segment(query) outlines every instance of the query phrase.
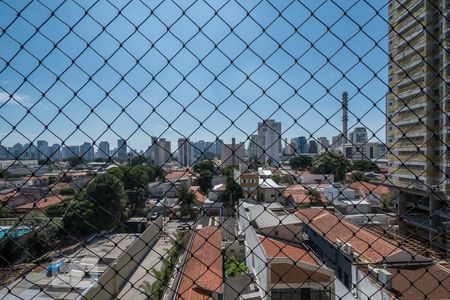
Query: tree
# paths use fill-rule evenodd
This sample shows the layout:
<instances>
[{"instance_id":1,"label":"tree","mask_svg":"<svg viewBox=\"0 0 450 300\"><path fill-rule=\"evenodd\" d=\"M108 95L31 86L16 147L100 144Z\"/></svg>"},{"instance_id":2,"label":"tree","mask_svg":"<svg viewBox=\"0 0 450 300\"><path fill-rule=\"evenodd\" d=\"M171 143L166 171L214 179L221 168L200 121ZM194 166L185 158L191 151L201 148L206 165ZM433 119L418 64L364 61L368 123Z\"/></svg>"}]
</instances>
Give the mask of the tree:
<instances>
[{"instance_id":1,"label":"tree","mask_svg":"<svg viewBox=\"0 0 450 300\"><path fill-rule=\"evenodd\" d=\"M223 175L229 177L233 177L234 175L234 170L237 170L238 168L238 167L231 165L224 167L221 171Z\"/></svg>"},{"instance_id":2,"label":"tree","mask_svg":"<svg viewBox=\"0 0 450 300\"><path fill-rule=\"evenodd\" d=\"M31 255L30 259L35 259L41 256L49 251L54 249L58 245L59 241L58 233L59 227L49 218L44 214L40 212L35 212L31 211L22 218L21 223L28 227L32 230L33 234L26 242L27 255Z\"/></svg>"},{"instance_id":3,"label":"tree","mask_svg":"<svg viewBox=\"0 0 450 300\"><path fill-rule=\"evenodd\" d=\"M319 191L313 188L307 187L307 194L309 197L311 201L311 204L314 205L322 204L321 198L322 199L321 195Z\"/></svg>"},{"instance_id":4,"label":"tree","mask_svg":"<svg viewBox=\"0 0 450 300\"><path fill-rule=\"evenodd\" d=\"M68 159L68 168L70 169L74 168L79 164L84 163L84 158L80 156L74 156L69 158Z\"/></svg>"},{"instance_id":5,"label":"tree","mask_svg":"<svg viewBox=\"0 0 450 300\"><path fill-rule=\"evenodd\" d=\"M307 156L296 156L298 157L294 157L290 158L289 163L290 167L294 170L304 170L310 167L312 162L312 158Z\"/></svg>"},{"instance_id":6,"label":"tree","mask_svg":"<svg viewBox=\"0 0 450 300\"><path fill-rule=\"evenodd\" d=\"M233 256L226 259L225 262L224 268L226 277L232 277L241 275L247 272L248 270L247 266L246 266L244 261L239 261L234 257Z\"/></svg>"},{"instance_id":7,"label":"tree","mask_svg":"<svg viewBox=\"0 0 450 300\"><path fill-rule=\"evenodd\" d=\"M145 280L139 285L139 291L143 294L144 294L146 300L150 300L153 291L152 290L152 285L149 281Z\"/></svg>"},{"instance_id":8,"label":"tree","mask_svg":"<svg viewBox=\"0 0 450 300\"><path fill-rule=\"evenodd\" d=\"M377 165L373 162L368 160L356 160L352 162L352 170L357 171L364 172L379 171L379 169Z\"/></svg>"},{"instance_id":9,"label":"tree","mask_svg":"<svg viewBox=\"0 0 450 300\"><path fill-rule=\"evenodd\" d=\"M208 171L214 174L216 170L216 166L214 164L211 160L205 160L198 162L194 165L193 170L193 171L197 173L201 173L203 171Z\"/></svg>"},{"instance_id":10,"label":"tree","mask_svg":"<svg viewBox=\"0 0 450 300\"><path fill-rule=\"evenodd\" d=\"M127 199L123 184L118 178L113 175L107 173L98 176L88 185L86 191L78 193L70 203L62 219L62 224L65 229L72 233L77 233L86 234L101 230L111 229L116 227L122 218L127 204Z\"/></svg>"},{"instance_id":11,"label":"tree","mask_svg":"<svg viewBox=\"0 0 450 300\"><path fill-rule=\"evenodd\" d=\"M208 190L212 188L212 183L213 175L210 171L206 170L202 170L197 178L197 181L201 191L205 193L207 193Z\"/></svg>"},{"instance_id":12,"label":"tree","mask_svg":"<svg viewBox=\"0 0 450 300\"><path fill-rule=\"evenodd\" d=\"M317 174L334 174L336 180L341 181L345 178L345 174L350 168L350 162L341 154L333 152L328 151L323 153L322 153L313 159L311 166L311 171Z\"/></svg>"},{"instance_id":13,"label":"tree","mask_svg":"<svg viewBox=\"0 0 450 300\"><path fill-rule=\"evenodd\" d=\"M286 175L282 175L275 174L271 176L271 179L278 184L293 184L295 180L296 179L292 176L285 174Z\"/></svg>"},{"instance_id":14,"label":"tree","mask_svg":"<svg viewBox=\"0 0 450 300\"><path fill-rule=\"evenodd\" d=\"M184 186L183 185L179 191L179 198L181 205L182 209L185 210L190 209L196 199L195 196L187 187Z\"/></svg>"},{"instance_id":15,"label":"tree","mask_svg":"<svg viewBox=\"0 0 450 300\"><path fill-rule=\"evenodd\" d=\"M227 176L227 180L225 189L221 196L221 200L225 207L234 207L235 205L239 200L239 199L243 198L243 191L241 187L233 178Z\"/></svg>"},{"instance_id":16,"label":"tree","mask_svg":"<svg viewBox=\"0 0 450 300\"><path fill-rule=\"evenodd\" d=\"M369 182L370 180L371 179L363 174L365 173L358 171L353 171L351 177L351 181L353 182L362 181Z\"/></svg>"},{"instance_id":17,"label":"tree","mask_svg":"<svg viewBox=\"0 0 450 300\"><path fill-rule=\"evenodd\" d=\"M137 156L133 156L130 161L130 165L140 165L145 164L149 162L147 158L143 155L139 155Z\"/></svg>"}]
</instances>

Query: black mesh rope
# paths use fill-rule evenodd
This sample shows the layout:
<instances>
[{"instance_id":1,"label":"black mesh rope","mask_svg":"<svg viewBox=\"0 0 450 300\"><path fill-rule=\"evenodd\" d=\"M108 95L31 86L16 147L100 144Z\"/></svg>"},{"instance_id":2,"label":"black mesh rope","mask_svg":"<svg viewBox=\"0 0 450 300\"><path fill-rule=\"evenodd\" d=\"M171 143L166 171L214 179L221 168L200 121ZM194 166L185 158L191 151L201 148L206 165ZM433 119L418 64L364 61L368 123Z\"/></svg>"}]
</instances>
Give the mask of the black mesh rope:
<instances>
[{"instance_id":1,"label":"black mesh rope","mask_svg":"<svg viewBox=\"0 0 450 300\"><path fill-rule=\"evenodd\" d=\"M107 1L0 1L0 299L450 299L450 220L449 195L448 4L445 0L341 1Z\"/></svg>"}]
</instances>

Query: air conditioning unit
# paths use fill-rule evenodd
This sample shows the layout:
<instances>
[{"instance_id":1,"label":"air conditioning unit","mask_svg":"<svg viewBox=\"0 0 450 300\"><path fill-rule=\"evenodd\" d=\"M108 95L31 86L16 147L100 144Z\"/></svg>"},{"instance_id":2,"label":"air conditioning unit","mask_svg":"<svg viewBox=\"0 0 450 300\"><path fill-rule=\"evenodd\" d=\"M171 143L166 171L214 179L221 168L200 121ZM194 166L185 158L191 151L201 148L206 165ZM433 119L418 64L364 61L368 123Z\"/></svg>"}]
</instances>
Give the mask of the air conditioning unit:
<instances>
[{"instance_id":1,"label":"air conditioning unit","mask_svg":"<svg viewBox=\"0 0 450 300\"><path fill-rule=\"evenodd\" d=\"M384 269L379 269L378 272L378 280L382 283L388 288L390 288L392 287L391 282L392 284L392 274L386 270Z\"/></svg>"},{"instance_id":2,"label":"air conditioning unit","mask_svg":"<svg viewBox=\"0 0 450 300\"><path fill-rule=\"evenodd\" d=\"M370 274L376 279L378 279L379 271L381 271L377 268L373 266L369 265L368 264L368 269Z\"/></svg>"},{"instance_id":3,"label":"air conditioning unit","mask_svg":"<svg viewBox=\"0 0 450 300\"><path fill-rule=\"evenodd\" d=\"M341 249L343 244L343 243L340 239L336 239L336 246Z\"/></svg>"}]
</instances>

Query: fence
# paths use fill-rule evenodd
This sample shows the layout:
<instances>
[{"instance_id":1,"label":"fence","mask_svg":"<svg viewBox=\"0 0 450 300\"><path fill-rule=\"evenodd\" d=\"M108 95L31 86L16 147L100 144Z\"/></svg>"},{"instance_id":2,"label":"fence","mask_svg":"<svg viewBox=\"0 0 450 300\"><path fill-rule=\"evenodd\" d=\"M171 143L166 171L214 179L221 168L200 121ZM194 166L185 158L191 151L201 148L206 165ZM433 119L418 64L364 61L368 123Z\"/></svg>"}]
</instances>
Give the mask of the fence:
<instances>
[{"instance_id":1,"label":"fence","mask_svg":"<svg viewBox=\"0 0 450 300\"><path fill-rule=\"evenodd\" d=\"M0 284L0 299L450 299L449 117L448 94L448 0L335 1L203 0L175 1L108 0L20 1L0 0Z\"/></svg>"}]
</instances>

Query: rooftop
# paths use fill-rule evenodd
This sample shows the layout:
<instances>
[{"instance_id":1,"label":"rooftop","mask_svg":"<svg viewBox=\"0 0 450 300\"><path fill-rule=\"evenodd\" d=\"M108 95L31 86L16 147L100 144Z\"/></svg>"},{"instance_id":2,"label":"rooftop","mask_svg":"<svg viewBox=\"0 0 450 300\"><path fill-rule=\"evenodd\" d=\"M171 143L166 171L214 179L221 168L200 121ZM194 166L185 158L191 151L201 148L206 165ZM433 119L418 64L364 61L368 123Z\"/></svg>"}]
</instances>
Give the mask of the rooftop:
<instances>
[{"instance_id":1,"label":"rooftop","mask_svg":"<svg viewBox=\"0 0 450 300\"><path fill-rule=\"evenodd\" d=\"M450 270L440 265L433 265L416 267L404 266L396 268L386 268L393 275L392 280L392 289L398 293L398 299L418 300L426 298L429 299L450 299Z\"/></svg>"},{"instance_id":2,"label":"rooftop","mask_svg":"<svg viewBox=\"0 0 450 300\"><path fill-rule=\"evenodd\" d=\"M281 225L297 224L301 224L302 222L298 217L293 214L289 213L283 209L284 208L278 203L274 205L263 205L259 204L246 206L250 220L255 221L258 227L258 228L273 227Z\"/></svg>"},{"instance_id":3,"label":"rooftop","mask_svg":"<svg viewBox=\"0 0 450 300\"><path fill-rule=\"evenodd\" d=\"M337 240L351 244L354 251L358 253L360 258L367 262L372 263L384 261L389 262L409 262L413 260L419 261L423 258L418 256L414 257L410 254L386 240L372 232L345 219L341 219L332 213L321 208L308 208L299 210L295 213L303 222L316 232L325 237L330 243L335 244Z\"/></svg>"},{"instance_id":4,"label":"rooftop","mask_svg":"<svg viewBox=\"0 0 450 300\"><path fill-rule=\"evenodd\" d=\"M356 190L360 190L366 193L370 193L384 195L388 194L390 191L388 187L381 185L376 185L371 183L359 181L360 182L354 182L349 185L349 187Z\"/></svg>"},{"instance_id":5,"label":"rooftop","mask_svg":"<svg viewBox=\"0 0 450 300\"><path fill-rule=\"evenodd\" d=\"M223 269L221 248L222 238L222 231L217 227L210 226L201 229L193 233L192 240L192 248L190 249L178 290L178 299L189 300L212 299L212 293L222 293Z\"/></svg>"},{"instance_id":6,"label":"rooftop","mask_svg":"<svg viewBox=\"0 0 450 300\"><path fill-rule=\"evenodd\" d=\"M14 210L20 212L26 211L34 209L44 209L48 207L59 203L64 201L66 198L63 196L51 196L49 197L45 197L37 201L28 203L15 207Z\"/></svg>"},{"instance_id":7,"label":"rooftop","mask_svg":"<svg viewBox=\"0 0 450 300\"><path fill-rule=\"evenodd\" d=\"M319 266L319 265L315 258L311 255L309 251L299 245L292 245L282 241L267 237L259 236L259 238L266 253L268 257L279 257L288 258L296 262L300 261L314 266Z\"/></svg>"}]
</instances>

